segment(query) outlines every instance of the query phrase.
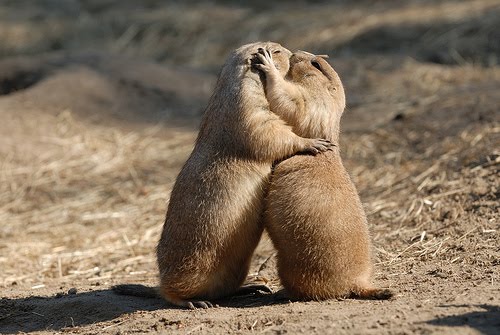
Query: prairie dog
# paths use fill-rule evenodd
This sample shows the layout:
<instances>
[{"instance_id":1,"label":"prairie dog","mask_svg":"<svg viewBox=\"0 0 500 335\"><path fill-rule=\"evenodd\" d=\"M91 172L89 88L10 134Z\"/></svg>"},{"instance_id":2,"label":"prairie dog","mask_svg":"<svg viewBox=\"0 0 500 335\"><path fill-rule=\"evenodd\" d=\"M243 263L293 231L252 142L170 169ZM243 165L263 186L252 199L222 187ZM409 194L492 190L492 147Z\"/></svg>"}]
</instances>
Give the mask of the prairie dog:
<instances>
[{"instance_id":1,"label":"prairie dog","mask_svg":"<svg viewBox=\"0 0 500 335\"><path fill-rule=\"evenodd\" d=\"M275 165L266 202L264 224L277 250L278 272L283 285L292 299L324 299L354 296L362 298L386 299L393 295L390 291L376 288L371 283L372 267L371 243L365 214L356 189L342 164L339 149L314 156L297 155ZM340 78L327 61L320 57L304 52L297 52L290 58L290 69L285 79L276 69L267 50L258 55L262 63L254 65L265 73L265 89L271 110L287 121L298 135L326 138L338 144L340 118L345 107L345 94Z\"/></svg>"},{"instance_id":2,"label":"prairie dog","mask_svg":"<svg viewBox=\"0 0 500 335\"><path fill-rule=\"evenodd\" d=\"M209 300L233 294L241 286L247 275L251 256L261 236L263 229L261 219L265 191L273 162L299 152L317 153L329 149L332 145L328 140L304 138L293 133L292 128L270 110L259 74L252 66L251 62L260 47L270 51L271 63L273 57L284 60L290 58L291 52L277 43L261 42L242 46L231 54L222 69L213 94L204 113L199 132L193 151L178 175L172 191L161 236L157 248L157 259L160 277L160 293L170 303L184 307L211 307ZM280 76L288 72L288 62L283 61Z\"/></svg>"}]
</instances>

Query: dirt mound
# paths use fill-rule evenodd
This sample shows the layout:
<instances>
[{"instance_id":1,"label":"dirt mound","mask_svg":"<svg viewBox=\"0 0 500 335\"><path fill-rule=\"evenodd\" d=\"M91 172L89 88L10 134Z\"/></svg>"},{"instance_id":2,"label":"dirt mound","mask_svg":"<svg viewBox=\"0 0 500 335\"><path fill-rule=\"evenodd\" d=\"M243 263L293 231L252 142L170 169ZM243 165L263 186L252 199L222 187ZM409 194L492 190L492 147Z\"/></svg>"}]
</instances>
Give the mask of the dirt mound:
<instances>
[{"instance_id":1,"label":"dirt mound","mask_svg":"<svg viewBox=\"0 0 500 335\"><path fill-rule=\"evenodd\" d=\"M155 123L165 120L192 120L200 115L202 111L201 107L208 97L215 78L211 75L173 67L160 66L153 63L135 61L115 55L94 53L66 54L59 53L30 57L13 58L0 61L0 82L1 92L0 103L4 105L14 105L51 113L68 109L83 119L104 122L111 120L126 120L130 123L145 122Z\"/></svg>"}]
</instances>

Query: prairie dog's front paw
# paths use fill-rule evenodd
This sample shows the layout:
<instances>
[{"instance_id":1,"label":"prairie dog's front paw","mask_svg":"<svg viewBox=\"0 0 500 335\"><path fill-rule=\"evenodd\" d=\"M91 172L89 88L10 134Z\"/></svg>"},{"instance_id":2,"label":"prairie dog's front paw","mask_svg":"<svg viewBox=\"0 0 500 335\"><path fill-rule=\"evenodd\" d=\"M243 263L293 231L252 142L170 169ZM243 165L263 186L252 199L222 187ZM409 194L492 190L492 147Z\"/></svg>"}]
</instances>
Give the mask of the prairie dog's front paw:
<instances>
[{"instance_id":1,"label":"prairie dog's front paw","mask_svg":"<svg viewBox=\"0 0 500 335\"><path fill-rule=\"evenodd\" d=\"M254 64L255 68L256 68L262 71L267 74L278 71L276 67L272 58L271 52L266 49L260 48L259 47L257 55L256 53L255 55L261 63L258 63Z\"/></svg>"},{"instance_id":2,"label":"prairie dog's front paw","mask_svg":"<svg viewBox=\"0 0 500 335\"><path fill-rule=\"evenodd\" d=\"M314 155L319 154L317 153L333 150L336 145L330 141L325 139L309 139L309 140L306 146L302 152L304 153L308 153Z\"/></svg>"}]
</instances>

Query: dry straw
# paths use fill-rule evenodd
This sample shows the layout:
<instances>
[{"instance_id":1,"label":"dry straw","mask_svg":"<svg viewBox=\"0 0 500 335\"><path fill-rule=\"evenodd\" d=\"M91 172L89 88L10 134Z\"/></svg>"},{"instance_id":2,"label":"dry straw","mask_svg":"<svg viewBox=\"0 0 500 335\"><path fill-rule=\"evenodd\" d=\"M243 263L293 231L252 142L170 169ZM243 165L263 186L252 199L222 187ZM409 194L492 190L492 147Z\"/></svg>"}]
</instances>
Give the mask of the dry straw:
<instances>
[{"instance_id":1,"label":"dry straw","mask_svg":"<svg viewBox=\"0 0 500 335\"><path fill-rule=\"evenodd\" d=\"M157 135L165 130L161 127L154 127L141 131L121 131L91 126L75 121L69 110L61 113L53 126L40 141L52 144L53 149L40 155L37 161L24 162L11 155L0 162L0 220L2 224L0 231L0 243L2 271L0 285L9 285L22 282L39 284L54 279L100 281L118 277L136 276L155 277L154 248L160 232L170 188L178 169L191 149L194 133L171 130L160 140Z\"/></svg>"}]
</instances>

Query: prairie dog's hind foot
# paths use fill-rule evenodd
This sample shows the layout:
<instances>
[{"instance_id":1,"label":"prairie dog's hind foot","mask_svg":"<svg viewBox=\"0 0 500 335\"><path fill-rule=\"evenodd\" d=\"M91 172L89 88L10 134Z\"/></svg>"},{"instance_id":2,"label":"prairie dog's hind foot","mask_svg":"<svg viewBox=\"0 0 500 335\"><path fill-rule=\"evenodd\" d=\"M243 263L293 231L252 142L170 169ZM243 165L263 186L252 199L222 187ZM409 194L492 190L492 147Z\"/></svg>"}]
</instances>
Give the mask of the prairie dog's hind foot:
<instances>
[{"instance_id":1,"label":"prairie dog's hind foot","mask_svg":"<svg viewBox=\"0 0 500 335\"><path fill-rule=\"evenodd\" d=\"M199 308L206 309L214 307L214 306L211 302L207 301L186 301L186 306L182 306L182 307L186 307L193 310Z\"/></svg>"},{"instance_id":2,"label":"prairie dog's hind foot","mask_svg":"<svg viewBox=\"0 0 500 335\"><path fill-rule=\"evenodd\" d=\"M200 300L186 300L178 298L168 297L170 296L164 296L165 300L170 303L176 306L191 309L193 310L199 308L206 309L214 307L214 306L210 301Z\"/></svg>"},{"instance_id":3,"label":"prairie dog's hind foot","mask_svg":"<svg viewBox=\"0 0 500 335\"><path fill-rule=\"evenodd\" d=\"M112 287L113 292L120 295L133 296L137 297L150 298L156 298L161 299L162 297L158 287L150 287L139 284L120 284ZM204 309L213 307L213 305L210 301L194 300L183 300L183 299L166 296L165 299L168 303L177 306L191 309L202 308Z\"/></svg>"},{"instance_id":4,"label":"prairie dog's hind foot","mask_svg":"<svg viewBox=\"0 0 500 335\"><path fill-rule=\"evenodd\" d=\"M187 298L183 298L178 296L178 295L170 293L163 291L163 298L169 303L176 306L191 309L195 309L200 308L205 309L214 307L214 306L210 301L202 300L198 300Z\"/></svg>"}]
</instances>

